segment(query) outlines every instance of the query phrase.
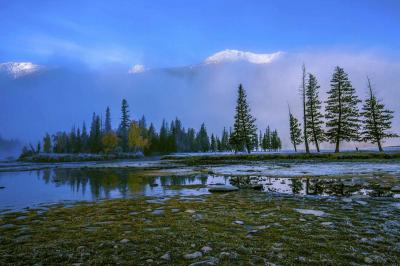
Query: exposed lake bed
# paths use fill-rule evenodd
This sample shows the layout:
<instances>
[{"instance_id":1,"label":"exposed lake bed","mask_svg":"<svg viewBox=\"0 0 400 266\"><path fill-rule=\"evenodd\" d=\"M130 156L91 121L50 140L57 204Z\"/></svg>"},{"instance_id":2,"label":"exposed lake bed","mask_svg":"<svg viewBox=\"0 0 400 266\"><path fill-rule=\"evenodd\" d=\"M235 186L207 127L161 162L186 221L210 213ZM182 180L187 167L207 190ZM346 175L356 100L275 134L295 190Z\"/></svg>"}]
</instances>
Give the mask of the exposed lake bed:
<instances>
[{"instance_id":1,"label":"exposed lake bed","mask_svg":"<svg viewBox=\"0 0 400 266\"><path fill-rule=\"evenodd\" d=\"M256 162L231 165L226 164L188 166L177 163L132 161L92 165L47 167L18 171L15 165L11 172L4 171L0 173L0 198L1 207L0 224L1 264L33 264L40 261L45 264L72 263L97 264L172 264L187 265L198 262L204 263L194 265L252 265L322 264L396 264L400 257L400 202L399 198L400 167L397 161L373 162L369 163L357 162ZM238 186L240 190L226 193L210 193L209 186L217 184ZM257 191L250 185L259 185Z\"/></svg>"}]
</instances>

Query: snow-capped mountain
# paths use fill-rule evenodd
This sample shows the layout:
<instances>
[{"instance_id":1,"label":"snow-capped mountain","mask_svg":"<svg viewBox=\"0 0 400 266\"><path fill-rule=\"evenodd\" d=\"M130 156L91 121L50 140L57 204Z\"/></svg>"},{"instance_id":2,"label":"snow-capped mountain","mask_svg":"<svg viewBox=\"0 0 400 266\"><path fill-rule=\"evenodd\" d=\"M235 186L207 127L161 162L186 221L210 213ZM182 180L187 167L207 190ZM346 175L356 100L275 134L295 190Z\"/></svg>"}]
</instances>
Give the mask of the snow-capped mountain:
<instances>
[{"instance_id":1,"label":"snow-capped mountain","mask_svg":"<svg viewBox=\"0 0 400 266\"><path fill-rule=\"evenodd\" d=\"M11 76L15 79L16 79L23 76L34 73L40 70L41 66L34 64L30 62L7 62L5 63L0 63L0 71L5 73Z\"/></svg>"},{"instance_id":2,"label":"snow-capped mountain","mask_svg":"<svg viewBox=\"0 0 400 266\"><path fill-rule=\"evenodd\" d=\"M261 54L243 51L226 49L226 50L221 51L214 54L205 59L204 64L214 64L227 62L246 61L250 63L259 64L266 64L270 63L280 57L284 53L279 51L274 53L266 54Z\"/></svg>"}]
</instances>

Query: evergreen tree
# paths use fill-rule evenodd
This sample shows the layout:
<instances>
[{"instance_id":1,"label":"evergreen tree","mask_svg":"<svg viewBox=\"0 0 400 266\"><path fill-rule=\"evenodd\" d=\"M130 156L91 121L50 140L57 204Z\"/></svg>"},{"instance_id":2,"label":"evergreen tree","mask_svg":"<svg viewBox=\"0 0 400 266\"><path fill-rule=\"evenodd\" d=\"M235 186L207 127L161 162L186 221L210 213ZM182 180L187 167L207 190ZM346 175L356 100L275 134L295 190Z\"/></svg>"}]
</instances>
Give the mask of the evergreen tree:
<instances>
[{"instance_id":1,"label":"evergreen tree","mask_svg":"<svg viewBox=\"0 0 400 266\"><path fill-rule=\"evenodd\" d=\"M221 140L221 150L224 151L228 151L230 150L229 143L229 134L225 127L223 129Z\"/></svg>"},{"instance_id":2,"label":"evergreen tree","mask_svg":"<svg viewBox=\"0 0 400 266\"><path fill-rule=\"evenodd\" d=\"M326 114L325 116L327 120L326 125L328 129L326 133L327 139L332 143L336 144L335 152L339 152L341 141L359 141L359 127L360 129L359 113L357 105L360 101L356 95L355 90L352 86L347 75L342 68L336 67L335 71L331 80L331 88L329 92L326 109Z\"/></svg>"},{"instance_id":3,"label":"evergreen tree","mask_svg":"<svg viewBox=\"0 0 400 266\"><path fill-rule=\"evenodd\" d=\"M159 151L163 153L167 152L168 148L167 146L168 134L168 126L165 120L163 120L162 123L160 130L159 137Z\"/></svg>"},{"instance_id":4,"label":"evergreen tree","mask_svg":"<svg viewBox=\"0 0 400 266\"><path fill-rule=\"evenodd\" d=\"M325 136L324 131L321 126L324 124L323 120L323 115L321 112L321 102L319 99L319 94L318 90L320 86L318 84L317 80L315 76L309 73L308 83L306 89L306 123L307 121L306 131L310 141L315 144L317 152L320 152L320 148L319 146L320 142L325 141Z\"/></svg>"},{"instance_id":5,"label":"evergreen tree","mask_svg":"<svg viewBox=\"0 0 400 266\"><path fill-rule=\"evenodd\" d=\"M189 148L187 149L191 152L194 152L199 150L196 140L196 133L194 129L193 128L189 128L187 132L188 146Z\"/></svg>"},{"instance_id":6,"label":"evergreen tree","mask_svg":"<svg viewBox=\"0 0 400 266\"><path fill-rule=\"evenodd\" d=\"M123 150L126 151L128 150L128 130L130 126L129 107L128 103L127 103L126 99L122 99L121 110L121 121L119 127L118 133L120 141L120 144Z\"/></svg>"},{"instance_id":7,"label":"evergreen tree","mask_svg":"<svg viewBox=\"0 0 400 266\"><path fill-rule=\"evenodd\" d=\"M43 151L46 153L50 153L52 150L51 138L49 134L47 132L45 136L43 139Z\"/></svg>"},{"instance_id":8,"label":"evergreen tree","mask_svg":"<svg viewBox=\"0 0 400 266\"><path fill-rule=\"evenodd\" d=\"M149 128L148 131L149 149L150 150L146 153L156 152L154 151L159 151L159 138L155 128L153 124L151 123Z\"/></svg>"},{"instance_id":9,"label":"evergreen tree","mask_svg":"<svg viewBox=\"0 0 400 266\"><path fill-rule=\"evenodd\" d=\"M215 139L214 134L212 134L211 137L210 149L212 152L216 152L217 150L217 146L216 137Z\"/></svg>"},{"instance_id":10,"label":"evergreen tree","mask_svg":"<svg viewBox=\"0 0 400 266\"><path fill-rule=\"evenodd\" d=\"M273 151L277 151L281 149L282 145L281 143L281 139L279 137L277 130L274 130L271 134L271 148Z\"/></svg>"},{"instance_id":11,"label":"evergreen tree","mask_svg":"<svg viewBox=\"0 0 400 266\"><path fill-rule=\"evenodd\" d=\"M90 136L89 136L90 150L92 153L96 153L100 152L102 148L101 146L102 142L101 128L101 121L99 116L94 113L93 114L92 121L91 125Z\"/></svg>"},{"instance_id":12,"label":"evergreen tree","mask_svg":"<svg viewBox=\"0 0 400 266\"><path fill-rule=\"evenodd\" d=\"M252 116L250 112L251 111L246 98L246 93L241 84L240 83L238 90L238 95L236 109L235 117L234 128L233 132L231 136L230 142L235 151L236 152L246 150L249 154L253 150L255 142L255 138L257 137L256 132L257 129L255 124L255 120Z\"/></svg>"},{"instance_id":13,"label":"evergreen tree","mask_svg":"<svg viewBox=\"0 0 400 266\"><path fill-rule=\"evenodd\" d=\"M301 124L299 123L297 118L291 113L290 109L289 110L290 131L290 136L291 142L293 145L295 152L297 152L297 145L301 144L302 142L301 128Z\"/></svg>"},{"instance_id":14,"label":"evergreen tree","mask_svg":"<svg viewBox=\"0 0 400 266\"><path fill-rule=\"evenodd\" d=\"M383 139L388 138L397 137L397 135L387 131L390 130L394 112L385 108L384 104L379 100L377 98L374 92L369 78L367 78L368 84L369 95L368 99L366 99L362 109L363 122L362 135L362 140L366 142L369 141L372 143L377 144L379 151L383 151L382 145Z\"/></svg>"},{"instance_id":15,"label":"evergreen tree","mask_svg":"<svg viewBox=\"0 0 400 266\"><path fill-rule=\"evenodd\" d=\"M82 149L82 141L81 134L79 126L77 129L76 136L75 146L74 148L75 152L80 153Z\"/></svg>"},{"instance_id":16,"label":"evergreen tree","mask_svg":"<svg viewBox=\"0 0 400 266\"><path fill-rule=\"evenodd\" d=\"M108 107L107 106L105 120L105 125L104 129L105 133L110 133L112 131L111 118L110 108Z\"/></svg>"},{"instance_id":17,"label":"evergreen tree","mask_svg":"<svg viewBox=\"0 0 400 266\"><path fill-rule=\"evenodd\" d=\"M271 144L271 131L269 126L267 126L266 131L264 135L262 143L263 149L265 152L266 150L270 151L272 147Z\"/></svg>"},{"instance_id":18,"label":"evergreen tree","mask_svg":"<svg viewBox=\"0 0 400 266\"><path fill-rule=\"evenodd\" d=\"M199 146L200 151L205 152L209 151L210 147L210 143L206 128L204 123L203 123L197 135L197 142Z\"/></svg>"},{"instance_id":19,"label":"evergreen tree","mask_svg":"<svg viewBox=\"0 0 400 266\"><path fill-rule=\"evenodd\" d=\"M303 107L303 127L304 141L306 153L308 153L310 152L309 147L308 137L307 126L307 122L306 103L306 69L304 63L302 66L302 78L301 91Z\"/></svg>"},{"instance_id":20,"label":"evergreen tree","mask_svg":"<svg viewBox=\"0 0 400 266\"><path fill-rule=\"evenodd\" d=\"M85 122L83 122L82 129L81 140L82 146L81 151L84 152L88 152L88 143L89 137L87 131Z\"/></svg>"},{"instance_id":21,"label":"evergreen tree","mask_svg":"<svg viewBox=\"0 0 400 266\"><path fill-rule=\"evenodd\" d=\"M264 150L265 151L263 147L263 135L261 129L259 132L259 141L258 142L260 150Z\"/></svg>"}]
</instances>

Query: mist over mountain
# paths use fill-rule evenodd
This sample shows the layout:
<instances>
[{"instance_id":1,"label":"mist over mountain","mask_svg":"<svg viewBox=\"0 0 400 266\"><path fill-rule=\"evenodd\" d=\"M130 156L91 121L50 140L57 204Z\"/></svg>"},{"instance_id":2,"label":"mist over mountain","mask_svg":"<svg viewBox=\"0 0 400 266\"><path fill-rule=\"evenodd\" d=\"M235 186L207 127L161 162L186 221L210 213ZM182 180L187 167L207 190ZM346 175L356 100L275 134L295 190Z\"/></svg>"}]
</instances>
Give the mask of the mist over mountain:
<instances>
[{"instance_id":1,"label":"mist over mountain","mask_svg":"<svg viewBox=\"0 0 400 266\"><path fill-rule=\"evenodd\" d=\"M122 65L108 65L101 68L93 69L82 65L76 66L40 66L32 62L11 72L9 67L0 68L0 133L7 138L20 138L21 140L34 142L40 140L45 132L54 133L60 130L67 130L74 125L81 126L83 121L89 123L93 112L104 114L106 107L110 105L113 126L117 127L120 115L120 105L122 98L126 98L130 106L130 112L133 119L137 119L144 114L149 122L154 122L158 128L163 118L171 120L177 116L181 119L184 125L197 128L205 121L209 131L220 134L224 126L228 127L232 125L238 84L242 83L248 94L248 98L259 128L264 131L267 124L279 130L285 148L289 146L288 129L288 103L297 117L301 118L301 104L299 92L301 77L301 64L306 63L307 71L317 75L320 86L320 97L325 100L333 70L336 65L343 67L349 76L360 97L364 99L366 95L366 75L370 76L377 92L389 108L396 111L392 130L400 133L400 107L397 102L400 97L400 63L372 53L357 54L337 52L289 53L278 52L269 54L259 54L234 50L225 50L210 56L199 64L188 66L152 69L142 65L129 68ZM386 143L397 144L398 140L394 139ZM321 147L330 147L326 143Z\"/></svg>"}]
</instances>

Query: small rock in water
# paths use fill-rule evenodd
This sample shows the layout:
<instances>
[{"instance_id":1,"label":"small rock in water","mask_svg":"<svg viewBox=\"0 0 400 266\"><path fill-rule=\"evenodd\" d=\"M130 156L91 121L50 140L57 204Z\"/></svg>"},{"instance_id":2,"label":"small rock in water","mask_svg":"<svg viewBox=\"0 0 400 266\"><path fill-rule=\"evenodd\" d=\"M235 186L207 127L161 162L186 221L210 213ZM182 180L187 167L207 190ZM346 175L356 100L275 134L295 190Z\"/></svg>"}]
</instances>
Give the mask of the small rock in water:
<instances>
[{"instance_id":1,"label":"small rock in water","mask_svg":"<svg viewBox=\"0 0 400 266\"><path fill-rule=\"evenodd\" d=\"M359 200L358 200L355 202L361 205L365 205L364 206L368 204L367 202Z\"/></svg>"},{"instance_id":2,"label":"small rock in water","mask_svg":"<svg viewBox=\"0 0 400 266\"><path fill-rule=\"evenodd\" d=\"M240 220L236 220L232 223L239 225L243 225L244 223L244 222Z\"/></svg>"},{"instance_id":3,"label":"small rock in water","mask_svg":"<svg viewBox=\"0 0 400 266\"><path fill-rule=\"evenodd\" d=\"M188 260L194 259L202 257L202 253L198 251L195 251L197 252L187 254L186 253L183 257Z\"/></svg>"},{"instance_id":4,"label":"small rock in water","mask_svg":"<svg viewBox=\"0 0 400 266\"><path fill-rule=\"evenodd\" d=\"M170 252L165 253L162 257L161 255L160 259L169 261L170 259L171 261L171 257Z\"/></svg>"},{"instance_id":5,"label":"small rock in water","mask_svg":"<svg viewBox=\"0 0 400 266\"><path fill-rule=\"evenodd\" d=\"M130 241L127 239L123 239L119 242L122 244L126 244Z\"/></svg>"},{"instance_id":6,"label":"small rock in water","mask_svg":"<svg viewBox=\"0 0 400 266\"><path fill-rule=\"evenodd\" d=\"M239 188L235 186L229 185L210 185L208 189L210 193L211 192L226 192L237 191Z\"/></svg>"},{"instance_id":7,"label":"small rock in water","mask_svg":"<svg viewBox=\"0 0 400 266\"><path fill-rule=\"evenodd\" d=\"M309 215L313 215L319 217L329 216L328 215L328 214L322 211L317 210L305 209L293 209L296 211L302 214Z\"/></svg>"},{"instance_id":8,"label":"small rock in water","mask_svg":"<svg viewBox=\"0 0 400 266\"><path fill-rule=\"evenodd\" d=\"M201 248L201 251L205 254L212 251L212 248L208 246L205 246Z\"/></svg>"},{"instance_id":9,"label":"small rock in water","mask_svg":"<svg viewBox=\"0 0 400 266\"><path fill-rule=\"evenodd\" d=\"M346 197L341 200L347 203L351 203L352 201L352 199L347 197Z\"/></svg>"}]
</instances>

